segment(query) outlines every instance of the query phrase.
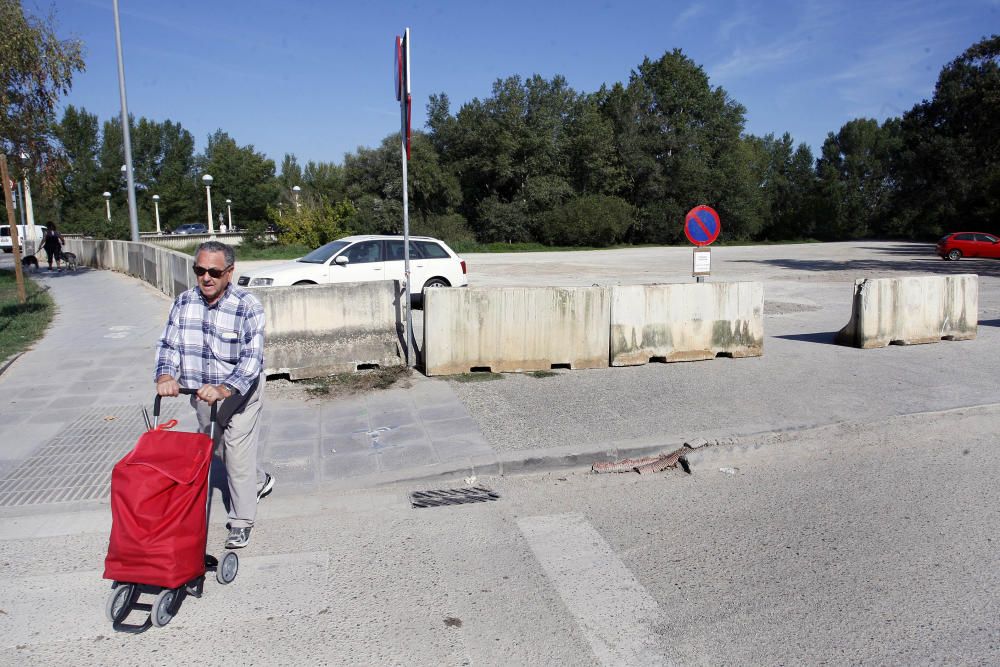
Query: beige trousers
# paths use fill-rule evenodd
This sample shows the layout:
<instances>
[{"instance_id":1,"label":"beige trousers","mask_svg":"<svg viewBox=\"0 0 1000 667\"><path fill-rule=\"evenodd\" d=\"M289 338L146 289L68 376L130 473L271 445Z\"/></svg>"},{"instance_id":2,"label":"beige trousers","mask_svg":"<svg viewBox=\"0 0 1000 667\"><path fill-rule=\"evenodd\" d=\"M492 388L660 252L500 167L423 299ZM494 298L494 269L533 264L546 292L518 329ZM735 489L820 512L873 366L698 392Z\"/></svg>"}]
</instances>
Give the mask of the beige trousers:
<instances>
[{"instance_id":1,"label":"beige trousers","mask_svg":"<svg viewBox=\"0 0 1000 667\"><path fill-rule=\"evenodd\" d=\"M257 488L265 479L265 474L258 464L258 448L261 410L263 405L265 380L261 376L247 395L235 395L218 404L214 443L216 453L220 452L226 467L230 500L229 509L229 525L234 528L253 526L257 508ZM192 396L192 404L196 409L200 432L210 434L211 410L208 404Z\"/></svg>"}]
</instances>

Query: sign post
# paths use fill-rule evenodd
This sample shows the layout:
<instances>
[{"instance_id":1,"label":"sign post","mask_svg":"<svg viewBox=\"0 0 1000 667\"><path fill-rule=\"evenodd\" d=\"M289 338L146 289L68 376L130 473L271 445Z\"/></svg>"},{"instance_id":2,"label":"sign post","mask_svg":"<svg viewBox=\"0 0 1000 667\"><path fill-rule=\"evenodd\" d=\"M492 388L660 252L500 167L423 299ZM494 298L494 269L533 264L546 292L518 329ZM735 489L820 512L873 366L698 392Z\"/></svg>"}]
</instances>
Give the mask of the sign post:
<instances>
[{"instance_id":1,"label":"sign post","mask_svg":"<svg viewBox=\"0 0 1000 667\"><path fill-rule=\"evenodd\" d=\"M410 83L410 30L406 27L402 37L397 36L395 44L395 86L396 98L400 102L401 122L401 145L402 179L404 260L405 285L403 290L406 318L406 359L408 367L414 367L416 359L412 352L415 348L415 339L413 333L410 287L411 278L409 244L408 201L408 175L407 164L410 156L412 103Z\"/></svg>"},{"instance_id":2,"label":"sign post","mask_svg":"<svg viewBox=\"0 0 1000 667\"><path fill-rule=\"evenodd\" d=\"M15 277L19 301L22 305L26 303L26 293L21 262L19 231L14 213L13 197L9 176L6 155L0 152L0 181L3 185L3 193L6 206L8 223L11 231L12 250L14 259Z\"/></svg>"},{"instance_id":3,"label":"sign post","mask_svg":"<svg viewBox=\"0 0 1000 667\"><path fill-rule=\"evenodd\" d=\"M685 217L684 231L688 240L696 246L693 251L692 274L698 282L704 282L704 277L711 274L711 252L708 246L717 239L721 231L721 221L716 211L707 205L700 205L690 210Z\"/></svg>"}]
</instances>

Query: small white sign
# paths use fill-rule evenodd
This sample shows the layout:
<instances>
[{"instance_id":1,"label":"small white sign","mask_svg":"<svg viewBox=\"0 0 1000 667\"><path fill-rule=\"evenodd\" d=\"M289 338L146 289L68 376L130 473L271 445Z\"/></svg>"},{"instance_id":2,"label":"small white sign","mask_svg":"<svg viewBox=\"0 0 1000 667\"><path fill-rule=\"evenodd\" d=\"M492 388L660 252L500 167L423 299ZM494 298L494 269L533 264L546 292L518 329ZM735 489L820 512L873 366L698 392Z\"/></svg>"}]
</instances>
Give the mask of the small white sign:
<instances>
[{"instance_id":1,"label":"small white sign","mask_svg":"<svg viewBox=\"0 0 1000 667\"><path fill-rule=\"evenodd\" d=\"M693 250L693 276L705 276L710 275L711 269L711 250L707 247L700 247Z\"/></svg>"}]
</instances>

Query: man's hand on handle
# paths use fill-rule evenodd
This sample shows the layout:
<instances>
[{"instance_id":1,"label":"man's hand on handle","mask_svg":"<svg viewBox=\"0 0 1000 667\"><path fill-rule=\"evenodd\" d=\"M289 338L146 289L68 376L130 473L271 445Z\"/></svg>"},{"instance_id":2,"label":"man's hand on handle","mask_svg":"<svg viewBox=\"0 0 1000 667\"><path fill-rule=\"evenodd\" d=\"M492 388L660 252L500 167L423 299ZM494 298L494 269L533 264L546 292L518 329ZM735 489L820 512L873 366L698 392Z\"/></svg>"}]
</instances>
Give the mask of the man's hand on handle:
<instances>
[{"instance_id":1,"label":"man's hand on handle","mask_svg":"<svg viewBox=\"0 0 1000 667\"><path fill-rule=\"evenodd\" d=\"M179 395L180 388L178 383L172 376L166 375L161 375L157 380L156 384L157 390L157 394L162 397L175 397Z\"/></svg>"},{"instance_id":2,"label":"man's hand on handle","mask_svg":"<svg viewBox=\"0 0 1000 667\"><path fill-rule=\"evenodd\" d=\"M211 405L218 401L221 401L232 396L232 391L224 385L216 385L206 384L197 390L196 394L199 399ZM177 381L171 375L161 375L156 381L157 394L162 397L175 397L179 395L180 391L180 387Z\"/></svg>"},{"instance_id":3,"label":"man's hand on handle","mask_svg":"<svg viewBox=\"0 0 1000 667\"><path fill-rule=\"evenodd\" d=\"M211 405L217 401L221 401L231 396L231 392L227 388L222 385L217 385L205 384L197 392L197 397Z\"/></svg>"}]
</instances>

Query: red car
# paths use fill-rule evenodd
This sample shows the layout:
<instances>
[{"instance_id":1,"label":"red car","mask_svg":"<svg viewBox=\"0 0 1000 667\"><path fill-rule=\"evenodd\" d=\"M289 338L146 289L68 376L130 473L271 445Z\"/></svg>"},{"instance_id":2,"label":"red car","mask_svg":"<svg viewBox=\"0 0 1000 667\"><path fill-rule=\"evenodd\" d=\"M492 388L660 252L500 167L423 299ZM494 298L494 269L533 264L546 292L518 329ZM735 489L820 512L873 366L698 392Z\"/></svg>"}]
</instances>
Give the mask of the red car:
<instances>
[{"instance_id":1,"label":"red car","mask_svg":"<svg viewBox=\"0 0 1000 667\"><path fill-rule=\"evenodd\" d=\"M958 260L964 257L977 257L1000 258L1000 239L992 234L976 232L962 232L946 235L937 242L937 254L946 260Z\"/></svg>"}]
</instances>

